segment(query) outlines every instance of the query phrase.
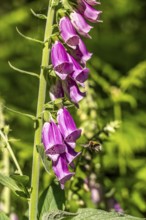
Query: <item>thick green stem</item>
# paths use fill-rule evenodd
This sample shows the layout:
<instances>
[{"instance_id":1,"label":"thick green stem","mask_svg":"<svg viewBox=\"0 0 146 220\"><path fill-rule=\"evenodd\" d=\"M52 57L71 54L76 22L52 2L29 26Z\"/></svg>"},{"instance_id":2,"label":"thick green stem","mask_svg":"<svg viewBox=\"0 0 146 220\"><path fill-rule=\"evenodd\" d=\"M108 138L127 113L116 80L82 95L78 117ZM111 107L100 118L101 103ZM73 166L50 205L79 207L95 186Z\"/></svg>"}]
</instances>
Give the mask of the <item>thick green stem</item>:
<instances>
[{"instance_id":1,"label":"thick green stem","mask_svg":"<svg viewBox=\"0 0 146 220\"><path fill-rule=\"evenodd\" d=\"M41 141L41 134L43 122L41 117L43 110L45 101L46 91L46 72L44 68L42 68L43 67L48 66L49 57L50 51L47 39L49 39L52 33L52 29L54 17L54 12L53 1L49 1L49 6L45 32L44 39L45 44L43 50L42 55L41 71L40 76L39 90L38 95L37 112L36 116L38 120L37 121L35 132L34 141L33 158L32 171L31 188L32 190L30 199L29 210L29 220L37 220L38 200L39 181L40 165L40 158L36 148L37 145L40 145Z\"/></svg>"}]
</instances>

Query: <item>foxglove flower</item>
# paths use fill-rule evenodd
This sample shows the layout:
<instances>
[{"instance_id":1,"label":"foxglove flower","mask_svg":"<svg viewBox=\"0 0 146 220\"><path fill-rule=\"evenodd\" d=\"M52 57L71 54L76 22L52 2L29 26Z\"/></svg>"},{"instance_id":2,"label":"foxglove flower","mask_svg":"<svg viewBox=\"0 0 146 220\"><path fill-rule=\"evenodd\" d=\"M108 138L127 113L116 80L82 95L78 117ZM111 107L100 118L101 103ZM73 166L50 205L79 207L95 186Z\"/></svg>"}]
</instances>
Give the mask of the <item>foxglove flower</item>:
<instances>
[{"instance_id":1,"label":"foxglove flower","mask_svg":"<svg viewBox=\"0 0 146 220\"><path fill-rule=\"evenodd\" d=\"M64 152L63 154L59 155L58 159L57 160L53 162L53 168L54 172L58 179L61 185L61 188L64 189L64 185L66 181L70 179L74 174L75 173L71 173L68 168L67 164L67 160Z\"/></svg>"},{"instance_id":2,"label":"foxglove flower","mask_svg":"<svg viewBox=\"0 0 146 220\"><path fill-rule=\"evenodd\" d=\"M67 77L65 81L62 82L63 88L65 93L70 100L72 102L76 104L76 106L78 106L78 102L82 100L85 96L86 94L85 92L81 92L78 87L77 83L70 77Z\"/></svg>"},{"instance_id":3,"label":"foxglove flower","mask_svg":"<svg viewBox=\"0 0 146 220\"><path fill-rule=\"evenodd\" d=\"M70 62L74 63L73 64L73 72L70 74L72 78L78 82L83 86L84 86L83 83L87 80L89 72L89 69L85 67L86 68L82 68L76 60L70 55L68 55L69 57Z\"/></svg>"},{"instance_id":4,"label":"foxglove flower","mask_svg":"<svg viewBox=\"0 0 146 220\"><path fill-rule=\"evenodd\" d=\"M72 117L66 108L64 108L59 110L57 116L58 126L62 135L63 135L65 142L69 143L70 142L74 142L80 137L81 133L81 129L77 129L77 128L74 121Z\"/></svg>"},{"instance_id":5,"label":"foxglove flower","mask_svg":"<svg viewBox=\"0 0 146 220\"><path fill-rule=\"evenodd\" d=\"M85 0L88 4L93 6L99 4L101 3L99 2L98 2L95 0Z\"/></svg>"},{"instance_id":6,"label":"foxglove flower","mask_svg":"<svg viewBox=\"0 0 146 220\"><path fill-rule=\"evenodd\" d=\"M57 81L53 84L51 86L49 94L50 94L50 99L53 101L58 98L63 98L64 96L64 91L63 90L61 81L58 79L55 80Z\"/></svg>"},{"instance_id":7,"label":"foxglove flower","mask_svg":"<svg viewBox=\"0 0 146 220\"><path fill-rule=\"evenodd\" d=\"M54 45L52 46L51 53L51 58L52 64L57 75L63 80L65 80L68 74L72 72L73 71L73 67L72 63L70 63L68 58L67 53L64 47L60 42L56 41Z\"/></svg>"},{"instance_id":8,"label":"foxglove flower","mask_svg":"<svg viewBox=\"0 0 146 220\"><path fill-rule=\"evenodd\" d=\"M67 17L63 17L60 19L59 26L60 32L63 39L67 45L75 49L76 45L77 46L79 42L79 37L76 32L76 31L73 26L69 18L66 16Z\"/></svg>"},{"instance_id":9,"label":"foxglove flower","mask_svg":"<svg viewBox=\"0 0 146 220\"><path fill-rule=\"evenodd\" d=\"M78 0L78 9L79 11L84 17L85 18L91 22L98 22L99 20L99 16L101 13L102 12L95 9L91 6L89 4L88 5L86 1L82 0Z\"/></svg>"},{"instance_id":10,"label":"foxglove flower","mask_svg":"<svg viewBox=\"0 0 146 220\"><path fill-rule=\"evenodd\" d=\"M85 20L81 14L75 11L70 14L71 21L73 25L76 29L79 34L85 37L90 38L92 37L87 33L91 30L92 27L85 21Z\"/></svg>"},{"instance_id":11,"label":"foxglove flower","mask_svg":"<svg viewBox=\"0 0 146 220\"><path fill-rule=\"evenodd\" d=\"M75 50L72 50L72 54L77 61L78 59L80 63L84 65L85 65L87 61L91 58L92 54L93 53L88 52L88 51L83 41L82 41L80 38L79 43Z\"/></svg>"},{"instance_id":12,"label":"foxglove flower","mask_svg":"<svg viewBox=\"0 0 146 220\"><path fill-rule=\"evenodd\" d=\"M42 142L43 142L46 154L53 160L55 160L57 159L59 154L61 154L65 152L65 143L64 145L63 140L60 132L59 129L56 124L52 121L50 122L45 122L44 127L43 125L42 136Z\"/></svg>"}]
</instances>

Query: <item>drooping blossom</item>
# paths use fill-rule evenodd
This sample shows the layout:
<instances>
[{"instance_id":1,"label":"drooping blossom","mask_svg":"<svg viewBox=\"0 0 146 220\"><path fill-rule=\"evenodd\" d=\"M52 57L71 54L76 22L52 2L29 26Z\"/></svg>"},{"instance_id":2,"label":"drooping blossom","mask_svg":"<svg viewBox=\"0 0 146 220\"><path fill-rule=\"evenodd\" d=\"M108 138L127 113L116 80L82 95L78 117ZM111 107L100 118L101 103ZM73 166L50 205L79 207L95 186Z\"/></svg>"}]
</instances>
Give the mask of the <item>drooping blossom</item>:
<instances>
[{"instance_id":1,"label":"drooping blossom","mask_svg":"<svg viewBox=\"0 0 146 220\"><path fill-rule=\"evenodd\" d=\"M99 16L101 13L102 12L95 9L86 2L87 1L82 0L78 0L78 8L79 12L83 15L85 19L89 20L91 22L98 22L99 20Z\"/></svg>"},{"instance_id":2,"label":"drooping blossom","mask_svg":"<svg viewBox=\"0 0 146 220\"><path fill-rule=\"evenodd\" d=\"M53 67L57 75L63 80L65 80L68 74L72 72L73 70L73 66L71 62L69 62L69 61L66 50L65 49L63 45L58 41L56 41L53 45L51 51L51 59Z\"/></svg>"},{"instance_id":3,"label":"drooping blossom","mask_svg":"<svg viewBox=\"0 0 146 220\"><path fill-rule=\"evenodd\" d=\"M91 26L88 24L80 13L76 11L72 12L70 15L71 21L73 25L79 34L85 37L90 38L92 37L88 34L92 27L93 26Z\"/></svg>"},{"instance_id":4,"label":"drooping blossom","mask_svg":"<svg viewBox=\"0 0 146 220\"><path fill-rule=\"evenodd\" d=\"M59 155L58 159L57 160L53 162L53 168L54 172L58 179L61 185L61 188L64 189L64 185L66 181L70 179L74 174L75 173L71 173L68 168L67 160L64 152L63 154Z\"/></svg>"},{"instance_id":5,"label":"drooping blossom","mask_svg":"<svg viewBox=\"0 0 146 220\"><path fill-rule=\"evenodd\" d=\"M68 55L69 57L70 62L74 63L73 64L73 72L70 74L72 78L83 86L84 86L83 83L88 79L89 69L85 67L86 68L81 67L79 63L70 55Z\"/></svg>"},{"instance_id":6,"label":"drooping blossom","mask_svg":"<svg viewBox=\"0 0 146 220\"><path fill-rule=\"evenodd\" d=\"M64 91L66 95L69 99L70 101L76 104L76 106L78 106L78 102L82 100L85 96L86 94L85 92L81 92L78 87L77 83L70 77L67 77L65 81L62 82L63 88Z\"/></svg>"},{"instance_id":7,"label":"drooping blossom","mask_svg":"<svg viewBox=\"0 0 146 220\"><path fill-rule=\"evenodd\" d=\"M86 65L86 62L91 58L92 54L93 53L88 52L88 51L83 41L82 41L80 38L79 43L75 50L72 50L72 54L77 61L78 59L78 63L79 61L82 65Z\"/></svg>"},{"instance_id":8,"label":"drooping blossom","mask_svg":"<svg viewBox=\"0 0 146 220\"><path fill-rule=\"evenodd\" d=\"M61 133L64 139L67 143L72 142L74 142L80 137L81 133L81 129L79 129L77 128L75 123L72 117L69 112L66 108L63 108L59 110L57 116L58 126Z\"/></svg>"},{"instance_id":9,"label":"drooping blossom","mask_svg":"<svg viewBox=\"0 0 146 220\"><path fill-rule=\"evenodd\" d=\"M61 80L60 79L56 79L55 83L51 85L49 93L51 101L52 100L53 101L58 98L63 98L64 96L64 92L62 86Z\"/></svg>"},{"instance_id":10,"label":"drooping blossom","mask_svg":"<svg viewBox=\"0 0 146 220\"><path fill-rule=\"evenodd\" d=\"M70 20L66 15L64 18L63 16L60 20L59 25L60 33L65 43L69 46L75 49L75 48L79 43L79 36L77 34L75 29L72 24Z\"/></svg>"},{"instance_id":11,"label":"drooping blossom","mask_svg":"<svg viewBox=\"0 0 146 220\"><path fill-rule=\"evenodd\" d=\"M42 142L43 142L46 154L50 156L49 157L53 160L56 160L58 157L58 155L65 152L65 145L63 141L62 136L57 125L51 120L51 122L45 122L42 131Z\"/></svg>"}]
</instances>

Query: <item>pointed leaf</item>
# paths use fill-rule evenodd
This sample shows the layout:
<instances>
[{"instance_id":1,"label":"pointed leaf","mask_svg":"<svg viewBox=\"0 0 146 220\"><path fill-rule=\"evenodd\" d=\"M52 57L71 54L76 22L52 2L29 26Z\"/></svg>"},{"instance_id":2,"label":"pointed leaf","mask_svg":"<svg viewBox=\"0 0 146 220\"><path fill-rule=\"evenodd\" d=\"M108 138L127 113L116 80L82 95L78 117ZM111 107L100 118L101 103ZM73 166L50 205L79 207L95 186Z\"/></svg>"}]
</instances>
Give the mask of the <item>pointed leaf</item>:
<instances>
[{"instance_id":1,"label":"pointed leaf","mask_svg":"<svg viewBox=\"0 0 146 220\"><path fill-rule=\"evenodd\" d=\"M64 190L60 189L60 186L55 183L52 183L51 186L48 187L42 194L39 201L39 214L41 218L45 212L48 212L54 210L59 210L60 208L60 210L64 208L65 197L65 193Z\"/></svg>"},{"instance_id":2,"label":"pointed leaf","mask_svg":"<svg viewBox=\"0 0 146 220\"><path fill-rule=\"evenodd\" d=\"M38 14L33 11L33 9L31 9L32 14L36 17L40 19L45 19L46 21L47 17L47 16L43 14Z\"/></svg>"},{"instance_id":3,"label":"pointed leaf","mask_svg":"<svg viewBox=\"0 0 146 220\"><path fill-rule=\"evenodd\" d=\"M36 119L36 117L32 115L20 112L12 109L5 106L4 106L6 109L10 111L21 115L24 116L28 117L35 121Z\"/></svg>"},{"instance_id":4,"label":"pointed leaf","mask_svg":"<svg viewBox=\"0 0 146 220\"><path fill-rule=\"evenodd\" d=\"M44 44L44 42L37 39L26 36L20 32L18 28L16 26L16 29L19 35L26 39L37 43Z\"/></svg>"},{"instance_id":5,"label":"pointed leaf","mask_svg":"<svg viewBox=\"0 0 146 220\"><path fill-rule=\"evenodd\" d=\"M6 176L2 174L0 174L0 184L1 184L7 187L13 191L16 195L21 197L28 198L28 194L25 188L20 184L16 181L10 177Z\"/></svg>"},{"instance_id":6,"label":"pointed leaf","mask_svg":"<svg viewBox=\"0 0 146 220\"><path fill-rule=\"evenodd\" d=\"M17 174L14 174L10 176L11 178L15 180L21 184L25 186L28 186L29 181L29 177L25 175L21 176Z\"/></svg>"},{"instance_id":7,"label":"pointed leaf","mask_svg":"<svg viewBox=\"0 0 146 220\"><path fill-rule=\"evenodd\" d=\"M35 73L27 71L17 68L14 66L8 61L9 66L16 71L21 73L29 75L34 76L38 78L39 78L39 75Z\"/></svg>"},{"instance_id":8,"label":"pointed leaf","mask_svg":"<svg viewBox=\"0 0 146 220\"><path fill-rule=\"evenodd\" d=\"M107 220L105 219L112 220L144 220L143 218L139 218L127 215L126 215L123 213L113 212L109 212L102 210L87 208L81 208L83 209L79 209L77 213L74 214L72 213L61 211L56 211L48 213L45 213L43 217L43 220L90 220Z\"/></svg>"},{"instance_id":9,"label":"pointed leaf","mask_svg":"<svg viewBox=\"0 0 146 220\"><path fill-rule=\"evenodd\" d=\"M50 174L51 174L52 168L52 163L47 156L44 149L43 144L41 145L37 145L37 150L42 160L43 165L47 173L48 172Z\"/></svg>"}]
</instances>

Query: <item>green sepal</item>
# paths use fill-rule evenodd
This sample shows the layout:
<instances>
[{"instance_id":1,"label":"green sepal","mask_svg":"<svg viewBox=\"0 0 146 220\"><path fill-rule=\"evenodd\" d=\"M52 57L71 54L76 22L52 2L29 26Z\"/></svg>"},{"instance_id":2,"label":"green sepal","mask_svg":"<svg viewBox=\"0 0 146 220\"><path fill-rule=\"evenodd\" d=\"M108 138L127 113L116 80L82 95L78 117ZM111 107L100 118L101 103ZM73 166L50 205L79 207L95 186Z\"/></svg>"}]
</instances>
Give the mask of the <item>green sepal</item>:
<instances>
[{"instance_id":1,"label":"green sepal","mask_svg":"<svg viewBox=\"0 0 146 220\"><path fill-rule=\"evenodd\" d=\"M29 75L34 76L38 78L39 78L39 75L35 73L27 71L17 68L10 63L10 61L8 61L9 66L16 71L21 73Z\"/></svg>"},{"instance_id":2,"label":"green sepal","mask_svg":"<svg viewBox=\"0 0 146 220\"><path fill-rule=\"evenodd\" d=\"M39 14L35 13L33 9L30 9L31 13L36 17L40 19L46 20L47 18L47 16L43 14Z\"/></svg>"},{"instance_id":3,"label":"green sepal","mask_svg":"<svg viewBox=\"0 0 146 220\"><path fill-rule=\"evenodd\" d=\"M16 26L16 31L17 31L19 35L26 39L37 43L45 45L44 44L44 42L37 39L26 36L20 32L18 28Z\"/></svg>"}]
</instances>

